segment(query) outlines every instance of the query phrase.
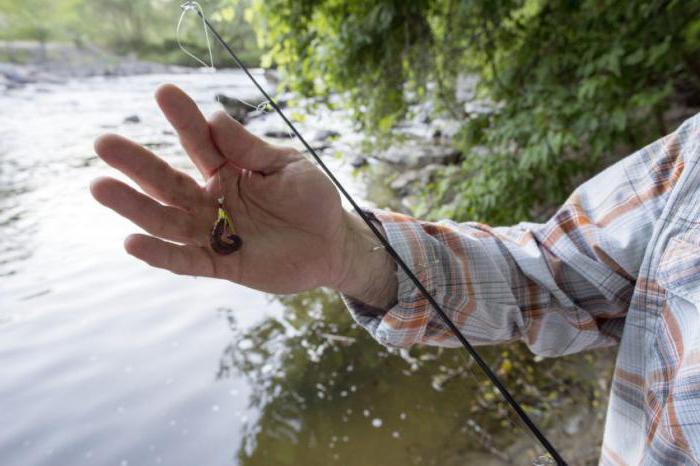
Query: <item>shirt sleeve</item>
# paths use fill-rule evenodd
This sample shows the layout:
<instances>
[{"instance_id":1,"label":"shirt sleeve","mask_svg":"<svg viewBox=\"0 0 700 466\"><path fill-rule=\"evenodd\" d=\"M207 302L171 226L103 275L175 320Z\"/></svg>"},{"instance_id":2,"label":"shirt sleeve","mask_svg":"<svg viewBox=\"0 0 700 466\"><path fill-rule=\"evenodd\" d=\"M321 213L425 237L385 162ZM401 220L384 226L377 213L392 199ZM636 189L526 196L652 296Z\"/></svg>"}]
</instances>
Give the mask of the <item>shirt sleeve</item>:
<instances>
[{"instance_id":1,"label":"shirt sleeve","mask_svg":"<svg viewBox=\"0 0 700 466\"><path fill-rule=\"evenodd\" d=\"M579 187L549 221L543 224L523 223L508 227L495 227L473 222L459 224L451 221L427 222L399 214L377 210L371 211L381 225L389 242L472 344L492 344L522 339L535 354L546 356L564 355L587 349L616 344L619 340L639 269L653 230L683 169L677 133L657 141L607 169ZM459 346L458 341L405 274L398 269L398 302L387 311L374 309L348 296L342 296L354 318L382 344L394 347L407 347L418 343L443 346Z\"/></svg>"}]
</instances>

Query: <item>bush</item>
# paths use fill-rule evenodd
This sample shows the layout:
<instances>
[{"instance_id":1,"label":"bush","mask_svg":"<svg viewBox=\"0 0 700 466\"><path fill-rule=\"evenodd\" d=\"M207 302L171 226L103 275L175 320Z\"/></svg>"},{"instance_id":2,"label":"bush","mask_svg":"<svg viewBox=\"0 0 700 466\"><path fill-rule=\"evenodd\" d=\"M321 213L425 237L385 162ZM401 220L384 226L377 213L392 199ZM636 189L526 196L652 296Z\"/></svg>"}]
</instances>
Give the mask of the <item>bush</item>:
<instances>
[{"instance_id":1,"label":"bush","mask_svg":"<svg viewBox=\"0 0 700 466\"><path fill-rule=\"evenodd\" d=\"M375 138L388 138L392 127L408 110L407 94L419 100L434 99L438 109L460 119L462 128L454 142L466 157L456 176L452 174L449 193L444 183L437 183L424 193L430 201L424 214L499 223L541 218L565 198L574 185L612 161L668 131L669 109L696 104L700 81L698 1L536 0L412 0L363 0L344 2L333 0L256 0L249 15L256 19L261 41L269 49L265 62L281 67L287 82L296 92L326 98L333 92L343 93L359 124ZM499 110L491 115L471 115L455 105L455 82L461 73L474 73L480 77L479 93L497 102ZM475 146L487 146L488 156L469 155Z\"/></svg>"}]
</instances>

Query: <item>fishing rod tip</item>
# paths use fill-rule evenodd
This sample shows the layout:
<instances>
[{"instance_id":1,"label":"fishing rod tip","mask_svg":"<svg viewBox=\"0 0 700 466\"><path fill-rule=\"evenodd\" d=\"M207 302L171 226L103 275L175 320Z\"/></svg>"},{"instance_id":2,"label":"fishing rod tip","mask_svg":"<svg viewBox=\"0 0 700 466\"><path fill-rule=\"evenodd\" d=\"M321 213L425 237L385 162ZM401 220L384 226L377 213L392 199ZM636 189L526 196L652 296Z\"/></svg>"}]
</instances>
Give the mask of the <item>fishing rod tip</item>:
<instances>
[{"instance_id":1,"label":"fishing rod tip","mask_svg":"<svg viewBox=\"0 0 700 466\"><path fill-rule=\"evenodd\" d=\"M191 0L190 0L183 2L180 6L180 7L183 11L187 11L198 10L199 6L198 2Z\"/></svg>"}]
</instances>

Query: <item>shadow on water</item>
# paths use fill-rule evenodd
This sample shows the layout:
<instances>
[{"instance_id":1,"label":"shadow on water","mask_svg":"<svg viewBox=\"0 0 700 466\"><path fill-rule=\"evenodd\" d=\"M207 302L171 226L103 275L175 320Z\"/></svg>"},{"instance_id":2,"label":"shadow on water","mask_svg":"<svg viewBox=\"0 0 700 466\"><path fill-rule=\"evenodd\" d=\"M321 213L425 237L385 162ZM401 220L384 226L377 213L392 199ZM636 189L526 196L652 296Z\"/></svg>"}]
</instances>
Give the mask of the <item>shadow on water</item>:
<instances>
[{"instance_id":1,"label":"shadow on water","mask_svg":"<svg viewBox=\"0 0 700 466\"><path fill-rule=\"evenodd\" d=\"M241 331L231 310L223 310L233 334L219 361L218 379L243 376L257 388L248 401L260 416L247 424L237 454L239 464L247 466L301 464L385 465L530 464L538 453L537 443L513 424L517 422L487 380L455 350L422 347L407 351L388 350L373 341L348 315L335 293L322 290L278 298L287 310L281 319L269 318L251 328ZM607 381L610 375L609 358L590 355L548 360L535 359L522 344L496 348L485 348L481 351L528 411L573 464L595 464L603 419L595 408L605 401Z\"/></svg>"}]
</instances>

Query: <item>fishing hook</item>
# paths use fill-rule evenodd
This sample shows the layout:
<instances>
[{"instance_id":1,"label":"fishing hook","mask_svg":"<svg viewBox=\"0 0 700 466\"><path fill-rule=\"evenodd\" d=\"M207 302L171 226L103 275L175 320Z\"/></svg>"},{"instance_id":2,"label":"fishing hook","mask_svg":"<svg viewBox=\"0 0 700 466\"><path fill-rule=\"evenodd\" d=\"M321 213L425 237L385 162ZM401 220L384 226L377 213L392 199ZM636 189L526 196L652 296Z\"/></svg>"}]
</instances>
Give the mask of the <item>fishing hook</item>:
<instances>
[{"instance_id":1,"label":"fishing hook","mask_svg":"<svg viewBox=\"0 0 700 466\"><path fill-rule=\"evenodd\" d=\"M218 199L218 214L217 219L210 233L210 246L215 252L221 255L227 255L237 251L242 245L242 239L237 235L230 216L224 207L223 201L223 197Z\"/></svg>"}]
</instances>

